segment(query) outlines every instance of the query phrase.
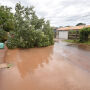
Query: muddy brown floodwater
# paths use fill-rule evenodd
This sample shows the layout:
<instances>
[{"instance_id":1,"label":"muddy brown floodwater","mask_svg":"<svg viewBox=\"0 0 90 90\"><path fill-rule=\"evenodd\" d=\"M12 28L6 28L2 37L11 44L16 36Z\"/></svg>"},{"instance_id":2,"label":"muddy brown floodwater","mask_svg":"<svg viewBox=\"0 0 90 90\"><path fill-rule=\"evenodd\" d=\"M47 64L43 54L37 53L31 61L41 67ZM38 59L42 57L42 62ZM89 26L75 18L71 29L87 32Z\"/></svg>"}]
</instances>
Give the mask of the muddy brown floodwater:
<instances>
[{"instance_id":1,"label":"muddy brown floodwater","mask_svg":"<svg viewBox=\"0 0 90 90\"><path fill-rule=\"evenodd\" d=\"M8 50L8 51L5 58L5 62L13 64L13 65L11 68L7 69L1 69L0 72L0 90L90 90L90 51L88 51L76 45L67 45L67 43L61 41L57 41L54 46L51 46L43 48L22 49L20 49Z\"/></svg>"}]
</instances>

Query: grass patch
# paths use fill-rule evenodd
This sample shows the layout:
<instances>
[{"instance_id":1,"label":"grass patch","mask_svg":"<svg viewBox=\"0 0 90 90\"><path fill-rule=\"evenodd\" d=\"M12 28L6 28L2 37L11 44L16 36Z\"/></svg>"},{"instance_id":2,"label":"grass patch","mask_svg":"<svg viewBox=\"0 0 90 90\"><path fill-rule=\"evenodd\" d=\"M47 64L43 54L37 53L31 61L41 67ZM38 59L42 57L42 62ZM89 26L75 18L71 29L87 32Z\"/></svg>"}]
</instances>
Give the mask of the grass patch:
<instances>
[{"instance_id":1,"label":"grass patch","mask_svg":"<svg viewBox=\"0 0 90 90\"><path fill-rule=\"evenodd\" d=\"M82 42L79 42L79 40L63 40L70 43L76 43L81 44L90 45L90 41L84 42L80 43Z\"/></svg>"},{"instance_id":2,"label":"grass patch","mask_svg":"<svg viewBox=\"0 0 90 90\"><path fill-rule=\"evenodd\" d=\"M70 43L78 43L80 41L78 40L63 40Z\"/></svg>"},{"instance_id":3,"label":"grass patch","mask_svg":"<svg viewBox=\"0 0 90 90\"><path fill-rule=\"evenodd\" d=\"M86 42L83 42L85 43L83 44L90 45L90 41Z\"/></svg>"}]
</instances>

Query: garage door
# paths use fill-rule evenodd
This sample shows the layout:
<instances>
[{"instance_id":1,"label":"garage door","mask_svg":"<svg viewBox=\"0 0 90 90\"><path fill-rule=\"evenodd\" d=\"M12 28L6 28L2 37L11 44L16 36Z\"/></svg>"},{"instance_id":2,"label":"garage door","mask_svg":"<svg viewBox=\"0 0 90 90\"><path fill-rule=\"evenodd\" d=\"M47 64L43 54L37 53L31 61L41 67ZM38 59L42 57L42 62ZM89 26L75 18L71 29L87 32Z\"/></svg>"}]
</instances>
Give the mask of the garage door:
<instances>
[{"instance_id":1,"label":"garage door","mask_svg":"<svg viewBox=\"0 0 90 90\"><path fill-rule=\"evenodd\" d=\"M68 31L59 31L59 38L64 39L68 39Z\"/></svg>"}]
</instances>

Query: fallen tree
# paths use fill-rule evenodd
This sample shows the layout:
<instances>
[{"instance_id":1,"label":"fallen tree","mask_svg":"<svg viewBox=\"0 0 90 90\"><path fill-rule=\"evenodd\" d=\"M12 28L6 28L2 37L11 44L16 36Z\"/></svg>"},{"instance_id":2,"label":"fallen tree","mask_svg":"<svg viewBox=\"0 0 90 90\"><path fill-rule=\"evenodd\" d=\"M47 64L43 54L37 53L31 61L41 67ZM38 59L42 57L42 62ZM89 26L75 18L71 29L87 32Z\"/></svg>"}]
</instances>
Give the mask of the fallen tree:
<instances>
[{"instance_id":1,"label":"fallen tree","mask_svg":"<svg viewBox=\"0 0 90 90\"><path fill-rule=\"evenodd\" d=\"M53 36L53 30L50 25L49 21L45 21L42 17L41 19L37 17L37 16L33 8L34 7L25 7L23 6L19 3L17 3L15 9L16 11L14 17L14 26L15 26L14 30L10 32L8 37L7 44L8 48L24 48L39 47L43 47L51 45L54 43L53 38L54 34Z\"/></svg>"}]
</instances>

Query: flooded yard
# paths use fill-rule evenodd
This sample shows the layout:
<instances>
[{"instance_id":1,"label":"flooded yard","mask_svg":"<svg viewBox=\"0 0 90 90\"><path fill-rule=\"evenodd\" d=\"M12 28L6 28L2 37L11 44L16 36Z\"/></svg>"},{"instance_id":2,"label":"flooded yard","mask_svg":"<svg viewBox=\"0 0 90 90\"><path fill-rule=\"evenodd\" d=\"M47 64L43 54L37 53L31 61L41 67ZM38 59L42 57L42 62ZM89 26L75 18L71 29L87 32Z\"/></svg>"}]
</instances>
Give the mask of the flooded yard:
<instances>
[{"instance_id":1,"label":"flooded yard","mask_svg":"<svg viewBox=\"0 0 90 90\"><path fill-rule=\"evenodd\" d=\"M5 58L5 62L12 64L13 66L10 68L1 69L0 72L0 90L90 90L90 51L84 48L82 48L82 46L73 45L69 45L66 43L61 41L57 41L53 46L51 46L43 48L38 48L24 49L20 49L8 50Z\"/></svg>"}]
</instances>

